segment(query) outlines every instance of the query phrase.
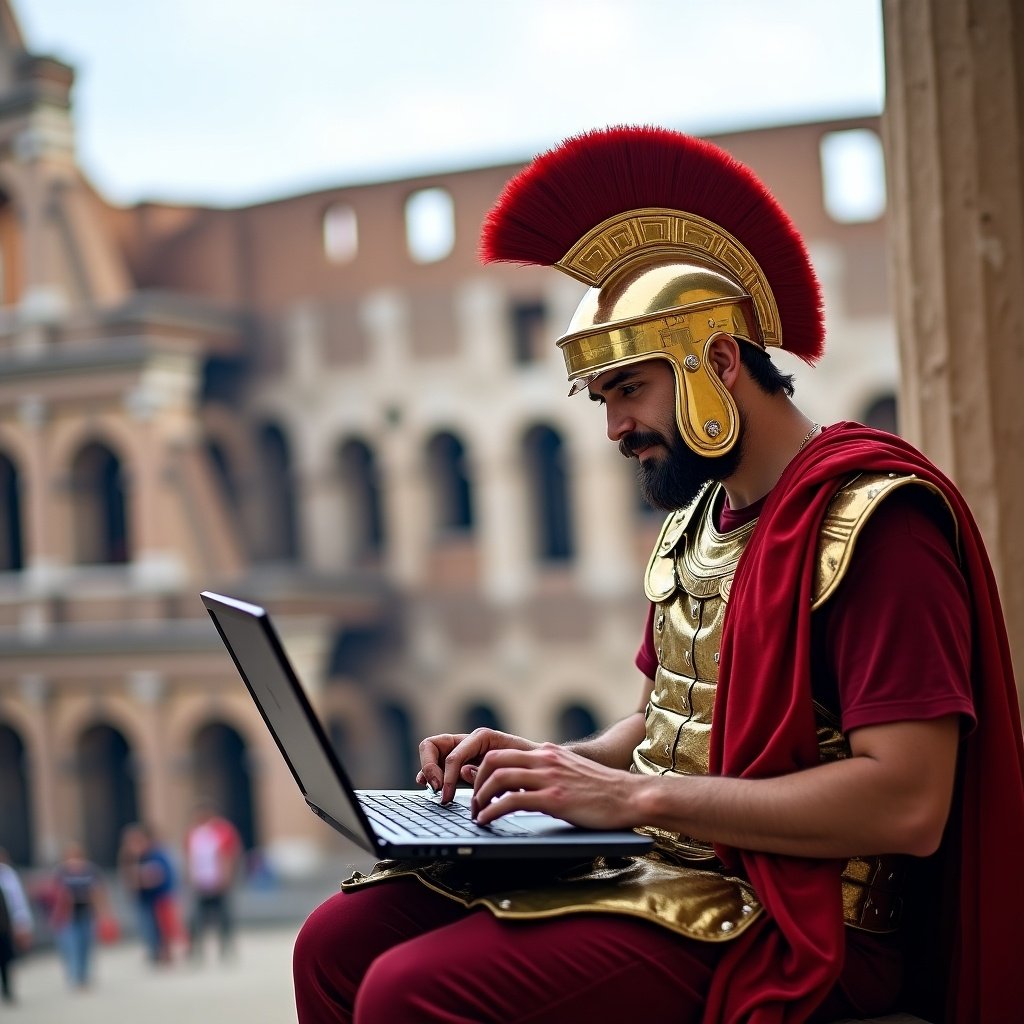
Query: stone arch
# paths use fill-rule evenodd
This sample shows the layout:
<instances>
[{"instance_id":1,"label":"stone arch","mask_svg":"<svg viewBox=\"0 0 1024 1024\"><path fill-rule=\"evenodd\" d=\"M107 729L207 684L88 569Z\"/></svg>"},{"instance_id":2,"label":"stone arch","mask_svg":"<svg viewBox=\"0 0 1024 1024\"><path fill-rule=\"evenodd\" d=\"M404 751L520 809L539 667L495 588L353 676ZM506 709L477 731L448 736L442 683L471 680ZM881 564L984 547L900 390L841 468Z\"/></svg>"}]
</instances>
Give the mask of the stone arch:
<instances>
[{"instance_id":1,"label":"stone arch","mask_svg":"<svg viewBox=\"0 0 1024 1024\"><path fill-rule=\"evenodd\" d=\"M243 550L248 551L257 550L262 526L259 505L261 478L261 467L252 434L234 411L220 403L214 402L203 408L202 415L205 450L210 461L212 474L234 521L241 531Z\"/></svg>"},{"instance_id":2,"label":"stone arch","mask_svg":"<svg viewBox=\"0 0 1024 1024\"><path fill-rule=\"evenodd\" d=\"M378 718L385 737L384 749L394 752L394 756L389 759L385 769L389 775L386 785L401 788L408 788L418 769L416 750L419 737L415 729L412 715L407 707L397 701L386 701L378 704Z\"/></svg>"},{"instance_id":3,"label":"stone arch","mask_svg":"<svg viewBox=\"0 0 1024 1024\"><path fill-rule=\"evenodd\" d=\"M594 734L600 729L599 719L596 713L588 704L581 702L569 702L562 705L555 713L553 724L553 737L556 743L582 739Z\"/></svg>"},{"instance_id":4,"label":"stone arch","mask_svg":"<svg viewBox=\"0 0 1024 1024\"><path fill-rule=\"evenodd\" d=\"M497 730L505 730L506 726L499 710L489 703L484 701L477 701L465 706L461 715L459 727L460 731L470 732L477 728L489 728Z\"/></svg>"},{"instance_id":5,"label":"stone arch","mask_svg":"<svg viewBox=\"0 0 1024 1024\"><path fill-rule=\"evenodd\" d=\"M245 848L252 849L258 845L259 832L256 809L253 774L254 760L250 745L243 732L222 718L209 717L193 731L191 740L193 804L205 803L211 806L233 823L238 830Z\"/></svg>"},{"instance_id":6,"label":"stone arch","mask_svg":"<svg viewBox=\"0 0 1024 1024\"><path fill-rule=\"evenodd\" d=\"M356 435L350 435L340 440L336 448L335 462L340 487L341 513L349 538L349 560L356 562L380 555L386 541L384 509L383 478L376 452L364 439Z\"/></svg>"},{"instance_id":7,"label":"stone arch","mask_svg":"<svg viewBox=\"0 0 1024 1024\"><path fill-rule=\"evenodd\" d=\"M72 538L74 561L80 564L121 564L130 561L131 551L129 479L122 460L113 449L100 441L92 440L80 447L71 461L69 478L73 533Z\"/></svg>"},{"instance_id":8,"label":"stone arch","mask_svg":"<svg viewBox=\"0 0 1024 1024\"><path fill-rule=\"evenodd\" d=\"M571 475L566 445L562 433L548 423L537 423L528 428L523 435L521 443L525 479L532 515L535 558L543 562L557 562L572 559L575 547L571 503Z\"/></svg>"},{"instance_id":9,"label":"stone arch","mask_svg":"<svg viewBox=\"0 0 1024 1024\"><path fill-rule=\"evenodd\" d=\"M455 432L446 429L436 431L427 440L424 446L424 456L432 502L432 524L436 535L470 532L475 524L473 487L468 463L466 446Z\"/></svg>"},{"instance_id":10,"label":"stone arch","mask_svg":"<svg viewBox=\"0 0 1024 1024\"><path fill-rule=\"evenodd\" d=\"M898 399L895 393L890 390L885 390L875 394L868 400L864 402L859 417L860 421L866 425L889 431L893 433L898 433Z\"/></svg>"},{"instance_id":11,"label":"stone arch","mask_svg":"<svg viewBox=\"0 0 1024 1024\"><path fill-rule=\"evenodd\" d=\"M0 448L0 572L9 571L20 571L25 566L25 553L24 504L23 499L24 481L18 465L4 450Z\"/></svg>"},{"instance_id":12,"label":"stone arch","mask_svg":"<svg viewBox=\"0 0 1024 1024\"><path fill-rule=\"evenodd\" d=\"M299 531L295 474L292 449L287 432L278 422L267 419L257 427L256 442L263 486L261 496L265 526L259 556L265 560L295 560L299 554Z\"/></svg>"},{"instance_id":13,"label":"stone arch","mask_svg":"<svg viewBox=\"0 0 1024 1024\"><path fill-rule=\"evenodd\" d=\"M125 826L139 818L139 807L136 781L137 767L132 745L121 730L107 721L95 721L79 732L75 746L75 761L81 816L83 844L89 857L103 867L115 866L122 832Z\"/></svg>"}]
</instances>

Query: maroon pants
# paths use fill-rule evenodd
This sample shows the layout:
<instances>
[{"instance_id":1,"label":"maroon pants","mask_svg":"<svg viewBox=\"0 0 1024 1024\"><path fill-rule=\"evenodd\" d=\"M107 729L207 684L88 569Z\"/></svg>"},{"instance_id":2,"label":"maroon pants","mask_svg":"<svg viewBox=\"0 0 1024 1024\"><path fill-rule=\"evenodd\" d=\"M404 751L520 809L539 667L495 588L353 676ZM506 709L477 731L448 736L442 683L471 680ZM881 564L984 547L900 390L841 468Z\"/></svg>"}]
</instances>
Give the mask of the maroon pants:
<instances>
[{"instance_id":1,"label":"maroon pants","mask_svg":"<svg viewBox=\"0 0 1024 1024\"><path fill-rule=\"evenodd\" d=\"M510 1024L514 1022L619 1021L641 1017L687 1024L700 1020L706 991L720 950L715 945L691 941L640 920L605 914L584 914L525 922L501 921L485 910L468 911L409 878L333 896L310 915L295 941L293 968L299 1024L323 1024L355 1021L359 1024Z\"/></svg>"},{"instance_id":2,"label":"maroon pants","mask_svg":"<svg viewBox=\"0 0 1024 1024\"><path fill-rule=\"evenodd\" d=\"M690 940L638 919L608 914L582 914L531 921L501 921L484 909L468 911L409 877L333 896L313 912L300 930L294 949L293 972L299 1024L491 1024L538 1024L576 1020L619 1022L639 1017L691 1024L700 1020L707 992L722 946ZM860 933L848 934L846 959L840 983L812 1016L813 1023L888 1012L899 986L901 961L896 944Z\"/></svg>"}]
</instances>

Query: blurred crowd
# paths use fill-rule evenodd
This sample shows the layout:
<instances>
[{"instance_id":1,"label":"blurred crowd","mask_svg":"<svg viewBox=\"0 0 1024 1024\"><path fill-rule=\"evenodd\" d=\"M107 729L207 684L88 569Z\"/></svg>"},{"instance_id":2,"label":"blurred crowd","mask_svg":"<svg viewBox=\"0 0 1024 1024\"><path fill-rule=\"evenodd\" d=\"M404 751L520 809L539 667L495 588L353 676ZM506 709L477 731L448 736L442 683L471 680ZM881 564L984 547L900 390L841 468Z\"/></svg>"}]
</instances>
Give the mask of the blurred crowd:
<instances>
[{"instance_id":1,"label":"blurred crowd","mask_svg":"<svg viewBox=\"0 0 1024 1024\"><path fill-rule=\"evenodd\" d=\"M202 959L207 932L214 931L222 960L233 956L235 922L231 897L243 865L243 847L237 828L207 804L197 807L180 853L165 845L151 825L139 822L128 825L122 832L115 873L106 873L89 860L80 842L67 843L55 868L26 881L14 867L6 851L0 848L0 999L14 1003L16 960L39 943L51 939L61 958L68 985L75 990L92 986L96 946L117 941L129 929L140 939L146 962L155 967L166 968L178 961ZM129 908L131 920L122 920L118 908ZM118 886L123 899L114 900L111 887Z\"/></svg>"}]
</instances>

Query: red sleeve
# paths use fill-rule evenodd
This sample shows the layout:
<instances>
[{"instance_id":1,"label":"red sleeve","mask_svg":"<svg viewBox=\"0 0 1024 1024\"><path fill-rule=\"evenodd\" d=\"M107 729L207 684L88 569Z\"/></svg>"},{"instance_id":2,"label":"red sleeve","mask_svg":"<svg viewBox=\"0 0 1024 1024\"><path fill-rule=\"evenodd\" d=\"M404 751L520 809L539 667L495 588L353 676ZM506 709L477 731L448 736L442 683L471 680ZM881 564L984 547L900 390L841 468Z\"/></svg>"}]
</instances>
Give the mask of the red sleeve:
<instances>
[{"instance_id":1,"label":"red sleeve","mask_svg":"<svg viewBox=\"0 0 1024 1024\"><path fill-rule=\"evenodd\" d=\"M951 714L963 715L965 730L974 727L975 717L970 685L972 623L966 584L957 562L955 552L928 495L912 486L891 494L871 516L856 542L852 562L836 593L824 607L824 656L838 701L844 733L859 727L899 721L932 719Z\"/></svg>"},{"instance_id":2,"label":"red sleeve","mask_svg":"<svg viewBox=\"0 0 1024 1024\"><path fill-rule=\"evenodd\" d=\"M636 654L634 663L645 677L654 679L658 665L653 638L653 625L655 606L653 602L649 604L642 642Z\"/></svg>"}]
</instances>

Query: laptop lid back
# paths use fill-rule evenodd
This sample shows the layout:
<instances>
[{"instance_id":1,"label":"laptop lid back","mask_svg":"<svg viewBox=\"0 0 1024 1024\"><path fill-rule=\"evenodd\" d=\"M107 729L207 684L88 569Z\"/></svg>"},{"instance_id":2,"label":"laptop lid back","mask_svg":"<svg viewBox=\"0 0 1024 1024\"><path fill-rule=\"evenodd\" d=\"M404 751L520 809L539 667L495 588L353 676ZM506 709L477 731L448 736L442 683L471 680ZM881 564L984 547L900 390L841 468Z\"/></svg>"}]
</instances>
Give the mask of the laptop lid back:
<instances>
[{"instance_id":1,"label":"laptop lid back","mask_svg":"<svg viewBox=\"0 0 1024 1024\"><path fill-rule=\"evenodd\" d=\"M262 607L210 592L202 592L201 597L238 670L307 802L316 813L327 818L347 837L369 852L379 852L378 844L354 794L354 790L293 671L266 612Z\"/></svg>"}]
</instances>

